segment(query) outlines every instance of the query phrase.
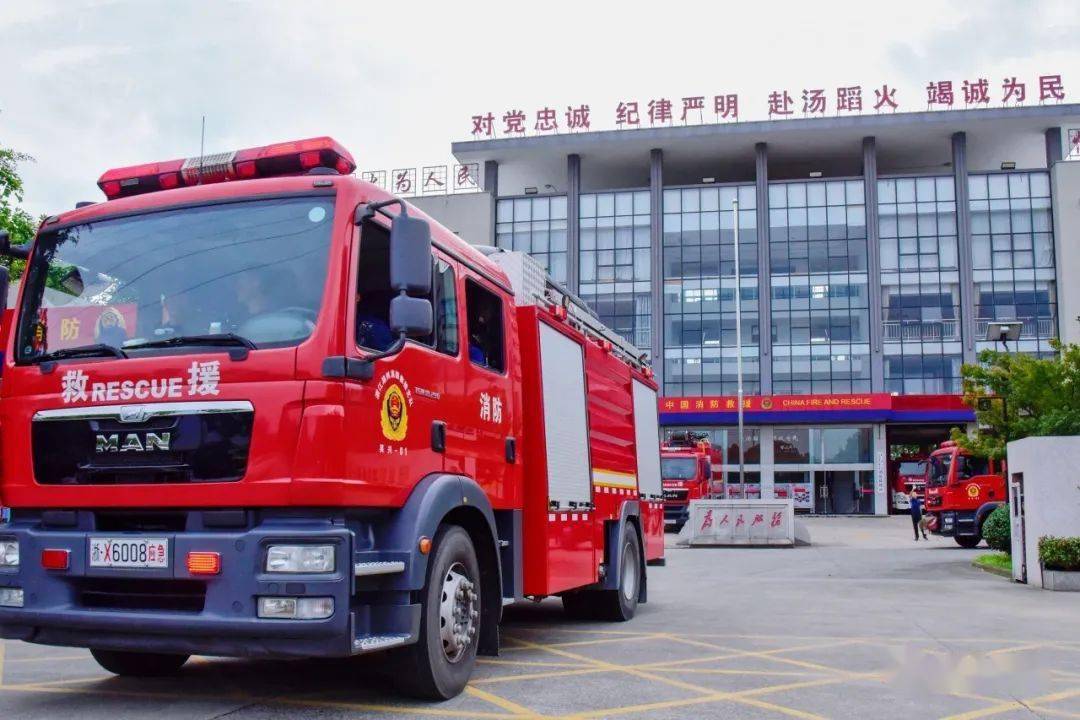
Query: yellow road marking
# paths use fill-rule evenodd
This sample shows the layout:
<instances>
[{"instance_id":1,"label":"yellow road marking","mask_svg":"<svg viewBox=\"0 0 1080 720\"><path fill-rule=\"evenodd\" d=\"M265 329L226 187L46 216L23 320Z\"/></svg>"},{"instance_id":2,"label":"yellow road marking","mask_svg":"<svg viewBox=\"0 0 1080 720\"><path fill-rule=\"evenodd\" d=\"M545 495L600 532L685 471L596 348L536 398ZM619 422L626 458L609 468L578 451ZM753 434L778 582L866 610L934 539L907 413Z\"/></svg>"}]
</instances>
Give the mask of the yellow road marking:
<instances>
[{"instance_id":1,"label":"yellow road marking","mask_svg":"<svg viewBox=\"0 0 1080 720\"><path fill-rule=\"evenodd\" d=\"M681 667L675 668L653 667L649 671L656 672L687 673L696 674L710 674L744 676L770 676L793 677L807 677L812 675L810 672L771 670L748 670L728 669L706 668L693 668Z\"/></svg>"},{"instance_id":2,"label":"yellow road marking","mask_svg":"<svg viewBox=\"0 0 1080 720\"><path fill-rule=\"evenodd\" d=\"M512 666L535 667L560 668L584 668L584 664L578 663L548 662L538 661L521 661L490 658L477 658L477 663L485 665L499 665Z\"/></svg>"},{"instance_id":3,"label":"yellow road marking","mask_svg":"<svg viewBox=\"0 0 1080 720\"><path fill-rule=\"evenodd\" d=\"M1000 714L1014 710L1026 710L1034 706L1072 698L1080 695L1080 688L1078 688L1029 699L1016 701L1006 701L990 707L945 717L941 720L974 720Z\"/></svg>"},{"instance_id":4,"label":"yellow road marking","mask_svg":"<svg viewBox=\"0 0 1080 720\"><path fill-rule=\"evenodd\" d=\"M730 701L776 712L805 720L822 720L822 716L757 699L754 695L791 689L836 684L843 682L841 678L829 678L821 680L762 688L737 692L721 692L713 691L706 695L697 697L604 709L575 714L574 717L588 718L593 717L602 717L689 706L722 701Z\"/></svg>"},{"instance_id":5,"label":"yellow road marking","mask_svg":"<svg viewBox=\"0 0 1080 720\"><path fill-rule=\"evenodd\" d=\"M727 659L756 657L796 666L815 671L852 676L861 676L862 674L828 666L787 658L777 657L779 654L804 650L812 650L854 644L861 642L848 640L822 644L802 645L758 651L749 650L745 651L716 644L672 636L673 640L686 644L726 651L729 654L649 664L642 667L650 669Z\"/></svg>"},{"instance_id":6,"label":"yellow road marking","mask_svg":"<svg viewBox=\"0 0 1080 720\"><path fill-rule=\"evenodd\" d=\"M578 676L603 673L614 671L604 667L590 667L580 669L532 673L516 675L504 675L475 679L470 682L474 684L492 684L516 681Z\"/></svg>"},{"instance_id":7,"label":"yellow road marking","mask_svg":"<svg viewBox=\"0 0 1080 720\"><path fill-rule=\"evenodd\" d=\"M652 704L641 709L653 709L657 707L676 707L688 704L726 700L771 710L807 720L822 720L821 716L754 699L753 695L771 692L770 688L763 688L735 693L718 693L713 689L646 672L631 666L622 666L608 662L575 654L561 649L534 643L515 638L517 642L573 659L594 664L610 671L622 672L701 694L702 697L679 701L670 701L666 704ZM630 706L620 708L612 708L584 713L575 713L573 717L595 717L640 711ZM790 689L794 686L803 687L841 682L843 678L829 678L824 680L820 680L774 686L778 691Z\"/></svg>"},{"instance_id":8,"label":"yellow road marking","mask_svg":"<svg viewBox=\"0 0 1080 720\"><path fill-rule=\"evenodd\" d=\"M612 638L554 643L545 645L545 647L578 647L625 642L633 640L647 640L664 638L665 636L661 634L650 634L639 636L631 636ZM517 647L503 648L507 651L512 651L530 649L522 646Z\"/></svg>"},{"instance_id":9,"label":"yellow road marking","mask_svg":"<svg viewBox=\"0 0 1080 720\"><path fill-rule=\"evenodd\" d=\"M534 718L541 718L545 716L507 699L475 687L470 685L464 689L470 695L486 701L515 714L523 717Z\"/></svg>"},{"instance_id":10,"label":"yellow road marking","mask_svg":"<svg viewBox=\"0 0 1080 720\"><path fill-rule=\"evenodd\" d=\"M1034 649L1039 649L1047 647L1049 643L1031 643L1008 647L995 649L986 653L989 656L996 656L1020 652L1023 652Z\"/></svg>"}]
</instances>

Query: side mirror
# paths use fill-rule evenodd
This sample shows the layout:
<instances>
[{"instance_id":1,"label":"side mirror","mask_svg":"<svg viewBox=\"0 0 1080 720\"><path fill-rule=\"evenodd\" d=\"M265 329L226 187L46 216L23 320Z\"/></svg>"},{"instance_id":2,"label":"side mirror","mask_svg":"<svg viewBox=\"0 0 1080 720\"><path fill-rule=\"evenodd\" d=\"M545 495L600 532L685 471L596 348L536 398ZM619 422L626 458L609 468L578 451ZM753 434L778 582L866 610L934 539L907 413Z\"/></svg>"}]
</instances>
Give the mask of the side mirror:
<instances>
[{"instance_id":1,"label":"side mirror","mask_svg":"<svg viewBox=\"0 0 1080 720\"><path fill-rule=\"evenodd\" d=\"M433 308L430 300L426 298L416 298L403 294L392 298L389 309L389 323L391 331L396 334L403 334L409 337L423 337L429 335L433 332Z\"/></svg>"},{"instance_id":2,"label":"side mirror","mask_svg":"<svg viewBox=\"0 0 1080 720\"><path fill-rule=\"evenodd\" d=\"M7 300L10 283L10 278L9 269L5 266L0 266L0 314L7 310Z\"/></svg>"},{"instance_id":3,"label":"side mirror","mask_svg":"<svg viewBox=\"0 0 1080 720\"><path fill-rule=\"evenodd\" d=\"M390 235L390 256L389 260L390 284L394 290L412 295L427 295L431 293L432 281L431 260L432 244L430 226L425 220L409 216L403 212L392 219Z\"/></svg>"},{"instance_id":4,"label":"side mirror","mask_svg":"<svg viewBox=\"0 0 1080 720\"><path fill-rule=\"evenodd\" d=\"M0 255L16 258L25 259L29 257L29 245L22 245L12 246L10 242L10 234L6 231L0 229Z\"/></svg>"}]
</instances>

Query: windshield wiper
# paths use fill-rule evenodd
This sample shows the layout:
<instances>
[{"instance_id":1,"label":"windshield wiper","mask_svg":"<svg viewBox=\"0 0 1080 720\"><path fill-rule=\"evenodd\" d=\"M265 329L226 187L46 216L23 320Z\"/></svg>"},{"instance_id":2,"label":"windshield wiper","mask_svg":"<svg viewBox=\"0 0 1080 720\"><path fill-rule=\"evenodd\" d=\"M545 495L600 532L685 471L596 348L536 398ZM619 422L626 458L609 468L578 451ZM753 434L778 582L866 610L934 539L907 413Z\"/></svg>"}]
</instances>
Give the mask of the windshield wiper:
<instances>
[{"instance_id":1,"label":"windshield wiper","mask_svg":"<svg viewBox=\"0 0 1080 720\"><path fill-rule=\"evenodd\" d=\"M108 356L119 358L127 358L128 356L123 350L112 345L99 343L69 348L64 348L44 353L32 359L33 363L42 363L56 360L79 357Z\"/></svg>"},{"instance_id":2,"label":"windshield wiper","mask_svg":"<svg viewBox=\"0 0 1080 720\"><path fill-rule=\"evenodd\" d=\"M153 348L160 348L190 346L243 347L250 350L257 350L257 345L249 339L237 334L230 332L200 335L180 335L158 340L148 341L125 345L125 350L137 350Z\"/></svg>"}]
</instances>

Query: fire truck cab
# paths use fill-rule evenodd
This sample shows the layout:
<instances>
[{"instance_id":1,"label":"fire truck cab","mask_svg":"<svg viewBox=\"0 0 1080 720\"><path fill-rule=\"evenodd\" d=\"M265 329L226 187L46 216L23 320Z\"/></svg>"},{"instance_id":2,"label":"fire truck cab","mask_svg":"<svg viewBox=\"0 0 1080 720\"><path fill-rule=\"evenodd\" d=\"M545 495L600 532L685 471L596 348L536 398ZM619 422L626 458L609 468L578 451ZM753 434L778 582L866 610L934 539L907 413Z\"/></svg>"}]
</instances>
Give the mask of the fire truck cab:
<instances>
[{"instance_id":1,"label":"fire truck cab","mask_svg":"<svg viewBox=\"0 0 1080 720\"><path fill-rule=\"evenodd\" d=\"M674 431L661 447L661 474L663 486L665 524L678 532L689 517L689 501L709 497L712 491L712 481L711 446L706 432Z\"/></svg>"},{"instance_id":2,"label":"fire truck cab","mask_svg":"<svg viewBox=\"0 0 1080 720\"><path fill-rule=\"evenodd\" d=\"M431 699L451 698L466 686L477 654L496 654L503 605L528 597L560 596L570 614L626 621L647 598L646 564L663 564L663 519L655 381L642 353L599 322L578 299L550 280L534 260L518 253L482 253L398 198L353 176L353 157L329 137L112 170L98 182L108 199L45 220L29 252L0 237L0 251L28 259L12 330L3 351L0 417L4 466L0 497L10 516L0 524L0 637L50 645L88 647L102 666L124 676L174 672L192 655L335 658L388 649L393 679L404 692Z\"/></svg>"},{"instance_id":3,"label":"fire truck cab","mask_svg":"<svg viewBox=\"0 0 1080 720\"><path fill-rule=\"evenodd\" d=\"M982 526L991 511L1007 501L1003 471L995 466L995 461L977 457L950 441L945 441L930 455L925 486L925 511L931 515L930 529L936 534L953 537L961 547L975 548L983 538Z\"/></svg>"}]
</instances>

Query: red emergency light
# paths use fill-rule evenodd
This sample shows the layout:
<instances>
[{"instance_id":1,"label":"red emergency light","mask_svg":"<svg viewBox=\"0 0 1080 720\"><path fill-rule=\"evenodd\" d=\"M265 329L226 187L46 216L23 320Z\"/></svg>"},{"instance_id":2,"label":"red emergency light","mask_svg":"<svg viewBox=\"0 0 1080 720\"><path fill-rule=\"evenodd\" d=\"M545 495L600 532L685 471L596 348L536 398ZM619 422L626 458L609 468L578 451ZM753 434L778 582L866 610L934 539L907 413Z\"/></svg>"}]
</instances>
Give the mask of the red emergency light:
<instances>
[{"instance_id":1,"label":"red emergency light","mask_svg":"<svg viewBox=\"0 0 1080 720\"><path fill-rule=\"evenodd\" d=\"M109 200L162 190L227 181L303 174L317 167L330 168L343 175L352 173L357 167L350 153L330 137L319 137L222 153L106 170L97 183Z\"/></svg>"}]
</instances>

